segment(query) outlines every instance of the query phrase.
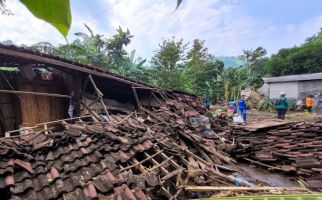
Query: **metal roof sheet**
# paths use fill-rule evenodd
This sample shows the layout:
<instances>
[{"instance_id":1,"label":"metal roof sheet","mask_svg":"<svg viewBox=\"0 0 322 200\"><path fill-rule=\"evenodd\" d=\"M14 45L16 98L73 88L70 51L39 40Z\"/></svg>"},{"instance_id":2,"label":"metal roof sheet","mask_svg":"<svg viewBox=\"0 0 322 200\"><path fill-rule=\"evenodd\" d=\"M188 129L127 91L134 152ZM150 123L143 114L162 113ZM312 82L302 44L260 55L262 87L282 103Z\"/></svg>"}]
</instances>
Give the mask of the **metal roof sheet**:
<instances>
[{"instance_id":1,"label":"metal roof sheet","mask_svg":"<svg viewBox=\"0 0 322 200\"><path fill-rule=\"evenodd\" d=\"M263 80L267 83L280 82L284 82L301 81L318 80L322 80L322 73L313 73L311 74L307 74L293 75L283 76L275 77L271 77L263 78Z\"/></svg>"}]
</instances>

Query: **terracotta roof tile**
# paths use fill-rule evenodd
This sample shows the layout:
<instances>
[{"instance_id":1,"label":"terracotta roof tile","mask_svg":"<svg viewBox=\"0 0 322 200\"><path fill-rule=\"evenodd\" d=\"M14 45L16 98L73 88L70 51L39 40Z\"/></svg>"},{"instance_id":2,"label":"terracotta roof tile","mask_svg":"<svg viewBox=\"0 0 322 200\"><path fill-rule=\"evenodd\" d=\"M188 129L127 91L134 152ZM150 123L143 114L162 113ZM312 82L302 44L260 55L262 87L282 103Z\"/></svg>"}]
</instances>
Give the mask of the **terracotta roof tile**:
<instances>
[{"instance_id":1,"label":"terracotta roof tile","mask_svg":"<svg viewBox=\"0 0 322 200\"><path fill-rule=\"evenodd\" d=\"M247 142L249 146L241 146L241 148L236 150L236 157L244 157L251 156L260 161L266 157L260 153L263 149L272 155L273 159L275 158L274 162L269 163L272 165L277 166L283 165L295 168L295 172L306 177L306 179L311 181L310 187L315 188L322 187L320 184L321 179L314 179L317 173L321 172L322 158L321 126L320 125L322 121L319 119L314 120L316 121L308 122L293 123L270 128L260 133L256 132L251 132L246 135L239 136L237 140Z\"/></svg>"}]
</instances>

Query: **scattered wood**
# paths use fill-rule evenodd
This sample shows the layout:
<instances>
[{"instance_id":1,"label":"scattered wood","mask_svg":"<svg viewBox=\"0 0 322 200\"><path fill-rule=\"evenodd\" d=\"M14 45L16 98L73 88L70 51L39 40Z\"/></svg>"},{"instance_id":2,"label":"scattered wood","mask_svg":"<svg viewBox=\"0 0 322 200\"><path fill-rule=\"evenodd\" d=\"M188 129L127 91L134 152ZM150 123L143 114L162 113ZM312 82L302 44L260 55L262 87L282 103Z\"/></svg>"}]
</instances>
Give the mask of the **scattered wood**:
<instances>
[{"instance_id":1,"label":"scattered wood","mask_svg":"<svg viewBox=\"0 0 322 200\"><path fill-rule=\"evenodd\" d=\"M183 169L178 169L174 171L173 171L170 173L162 177L161 180L164 181L169 179L180 174L180 172L181 174Z\"/></svg>"},{"instance_id":2,"label":"scattered wood","mask_svg":"<svg viewBox=\"0 0 322 200\"><path fill-rule=\"evenodd\" d=\"M147 170L150 172L151 172L161 167L169 162L169 160L170 160L174 157L172 156L170 157L162 162L162 163L159 164L150 169Z\"/></svg>"},{"instance_id":3,"label":"scattered wood","mask_svg":"<svg viewBox=\"0 0 322 200\"><path fill-rule=\"evenodd\" d=\"M291 171L289 170L283 169L281 168L266 164L260 162L247 158L242 158L245 160L258 165L265 167L271 170L277 170L287 172Z\"/></svg>"},{"instance_id":4,"label":"scattered wood","mask_svg":"<svg viewBox=\"0 0 322 200\"><path fill-rule=\"evenodd\" d=\"M158 152L157 153L150 156L141 161L129 166L122 169L121 172L132 168L142 164L147 161L158 155L163 152L162 150Z\"/></svg>"},{"instance_id":5,"label":"scattered wood","mask_svg":"<svg viewBox=\"0 0 322 200\"><path fill-rule=\"evenodd\" d=\"M127 116L120 121L116 123L118 124L121 124L131 117L134 113L133 111L132 113Z\"/></svg>"},{"instance_id":6,"label":"scattered wood","mask_svg":"<svg viewBox=\"0 0 322 200\"><path fill-rule=\"evenodd\" d=\"M93 120L96 122L98 122L106 119L103 118L94 111L88 106L84 100L82 101L81 102L81 103L87 110L91 115L92 113Z\"/></svg>"}]
</instances>

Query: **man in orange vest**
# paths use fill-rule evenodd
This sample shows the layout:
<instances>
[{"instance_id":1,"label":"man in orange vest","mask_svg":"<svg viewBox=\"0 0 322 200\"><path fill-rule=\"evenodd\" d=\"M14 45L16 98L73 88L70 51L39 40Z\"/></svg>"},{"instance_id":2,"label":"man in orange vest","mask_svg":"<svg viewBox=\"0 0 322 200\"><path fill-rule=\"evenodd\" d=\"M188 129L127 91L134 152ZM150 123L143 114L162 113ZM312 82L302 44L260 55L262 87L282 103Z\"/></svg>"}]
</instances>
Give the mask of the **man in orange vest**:
<instances>
[{"instance_id":1,"label":"man in orange vest","mask_svg":"<svg viewBox=\"0 0 322 200\"><path fill-rule=\"evenodd\" d=\"M308 95L306 99L306 103L307 111L310 115L312 113L312 109L313 103L312 95Z\"/></svg>"}]
</instances>

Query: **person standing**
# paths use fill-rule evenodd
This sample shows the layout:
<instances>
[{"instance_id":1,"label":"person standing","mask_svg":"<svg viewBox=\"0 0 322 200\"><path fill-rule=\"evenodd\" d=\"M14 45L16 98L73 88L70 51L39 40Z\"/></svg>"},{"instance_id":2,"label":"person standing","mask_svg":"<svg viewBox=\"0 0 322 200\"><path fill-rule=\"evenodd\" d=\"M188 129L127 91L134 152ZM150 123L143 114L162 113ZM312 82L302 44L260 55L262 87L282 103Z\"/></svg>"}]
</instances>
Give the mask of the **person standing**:
<instances>
[{"instance_id":1,"label":"person standing","mask_svg":"<svg viewBox=\"0 0 322 200\"><path fill-rule=\"evenodd\" d=\"M283 119L283 120L285 119L285 115L288 109L288 100L287 100L285 92L280 92L280 97L276 100L275 104L275 108L277 111L277 118L279 119Z\"/></svg>"},{"instance_id":2,"label":"person standing","mask_svg":"<svg viewBox=\"0 0 322 200\"><path fill-rule=\"evenodd\" d=\"M237 106L233 97L231 99L230 97L230 102L228 102L228 114L229 116L233 116L237 111Z\"/></svg>"},{"instance_id":3,"label":"person standing","mask_svg":"<svg viewBox=\"0 0 322 200\"><path fill-rule=\"evenodd\" d=\"M308 95L306 99L306 103L307 113L310 114L312 113L313 100L312 95Z\"/></svg>"},{"instance_id":4,"label":"person standing","mask_svg":"<svg viewBox=\"0 0 322 200\"><path fill-rule=\"evenodd\" d=\"M238 107L241 115L244 121L244 123L246 123L247 115L247 111L246 96L244 95L242 95L242 98L238 100Z\"/></svg>"},{"instance_id":5,"label":"person standing","mask_svg":"<svg viewBox=\"0 0 322 200\"><path fill-rule=\"evenodd\" d=\"M204 105L207 110L209 110L210 109L211 101L210 97L208 96L207 95L204 99Z\"/></svg>"}]
</instances>

